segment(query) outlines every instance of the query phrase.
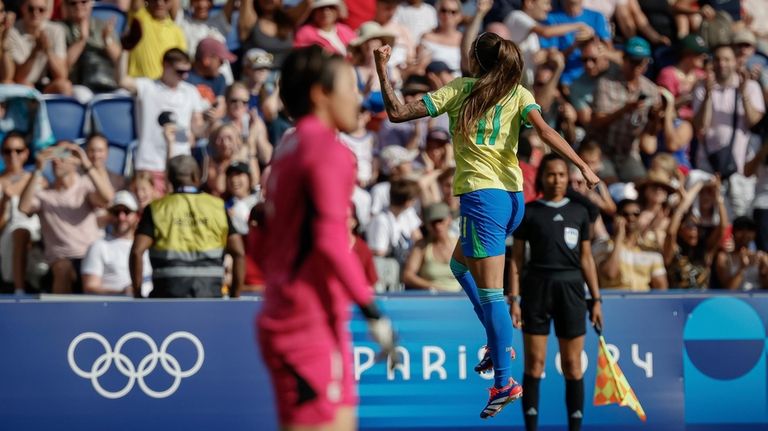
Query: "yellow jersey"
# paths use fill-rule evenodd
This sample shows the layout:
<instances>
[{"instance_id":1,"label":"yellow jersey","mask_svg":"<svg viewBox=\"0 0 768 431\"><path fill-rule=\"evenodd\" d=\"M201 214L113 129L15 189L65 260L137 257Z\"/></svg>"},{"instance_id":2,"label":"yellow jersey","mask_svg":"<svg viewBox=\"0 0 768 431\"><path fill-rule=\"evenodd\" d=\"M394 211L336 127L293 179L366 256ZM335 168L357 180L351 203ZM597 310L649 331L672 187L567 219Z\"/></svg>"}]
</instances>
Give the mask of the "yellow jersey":
<instances>
[{"instance_id":1,"label":"yellow jersey","mask_svg":"<svg viewBox=\"0 0 768 431\"><path fill-rule=\"evenodd\" d=\"M476 78L457 78L442 88L424 95L423 100L430 116L435 117L448 112L456 164L456 172L453 185L453 194L458 195L482 189L499 189L515 192L522 191L523 179L517 156L518 139L521 126L530 127L527 118L529 111L542 109L536 104L532 94L519 84L482 117L469 140L459 134L453 133L460 115L463 103L473 88Z\"/></svg>"},{"instance_id":2,"label":"yellow jersey","mask_svg":"<svg viewBox=\"0 0 768 431\"><path fill-rule=\"evenodd\" d=\"M129 52L128 69L128 75L134 77L145 77L153 79L159 79L163 71L162 58L166 51L172 48L177 48L187 52L187 46L184 34L180 27L169 17L162 20L154 20L145 6L137 11L129 14L129 21L136 20L140 23L142 34L141 41Z\"/></svg>"}]
</instances>

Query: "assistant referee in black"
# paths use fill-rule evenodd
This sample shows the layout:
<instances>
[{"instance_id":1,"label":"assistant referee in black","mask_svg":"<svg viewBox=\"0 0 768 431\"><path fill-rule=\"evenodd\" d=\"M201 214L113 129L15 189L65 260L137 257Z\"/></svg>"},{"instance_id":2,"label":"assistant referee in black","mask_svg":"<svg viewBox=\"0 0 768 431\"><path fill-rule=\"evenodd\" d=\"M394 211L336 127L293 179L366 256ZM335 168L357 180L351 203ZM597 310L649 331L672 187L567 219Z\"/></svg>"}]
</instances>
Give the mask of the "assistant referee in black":
<instances>
[{"instance_id":1,"label":"assistant referee in black","mask_svg":"<svg viewBox=\"0 0 768 431\"><path fill-rule=\"evenodd\" d=\"M538 424L539 387L545 365L547 341L552 320L559 343L562 369L565 381L569 431L580 430L583 415L584 391L581 355L583 350L588 308L584 285L588 286L592 300L590 314L592 324L602 325L601 299L598 287L596 267L591 251L590 234L590 218L586 206L567 197L569 174L567 162L556 154L548 154L543 159L537 172L536 187L543 197L527 204L523 221L514 233L513 258L510 273L510 309L514 326L522 329L524 336L524 369L522 405L526 431L536 431ZM530 261L524 266L526 241L530 244Z\"/></svg>"}]
</instances>

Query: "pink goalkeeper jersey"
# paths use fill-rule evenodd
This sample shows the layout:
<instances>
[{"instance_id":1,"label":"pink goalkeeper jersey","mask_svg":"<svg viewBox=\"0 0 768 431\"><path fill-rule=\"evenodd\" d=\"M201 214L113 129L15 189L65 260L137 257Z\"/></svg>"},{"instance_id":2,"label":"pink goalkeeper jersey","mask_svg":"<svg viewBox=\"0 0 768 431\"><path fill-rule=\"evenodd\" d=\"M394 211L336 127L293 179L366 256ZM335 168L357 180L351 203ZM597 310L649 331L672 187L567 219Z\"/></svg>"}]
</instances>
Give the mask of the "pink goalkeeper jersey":
<instances>
[{"instance_id":1,"label":"pink goalkeeper jersey","mask_svg":"<svg viewBox=\"0 0 768 431\"><path fill-rule=\"evenodd\" d=\"M360 262L351 251L348 219L351 209L351 197L356 178L354 154L338 140L335 130L330 129L312 115L303 118L298 122L295 133L283 140L276 150L268 183L262 261L266 284L263 308L258 320L260 330L268 332L280 339L280 345L288 349L304 345L344 339L341 333L348 323L350 303L366 304L373 300L373 291L367 282Z\"/></svg>"}]
</instances>

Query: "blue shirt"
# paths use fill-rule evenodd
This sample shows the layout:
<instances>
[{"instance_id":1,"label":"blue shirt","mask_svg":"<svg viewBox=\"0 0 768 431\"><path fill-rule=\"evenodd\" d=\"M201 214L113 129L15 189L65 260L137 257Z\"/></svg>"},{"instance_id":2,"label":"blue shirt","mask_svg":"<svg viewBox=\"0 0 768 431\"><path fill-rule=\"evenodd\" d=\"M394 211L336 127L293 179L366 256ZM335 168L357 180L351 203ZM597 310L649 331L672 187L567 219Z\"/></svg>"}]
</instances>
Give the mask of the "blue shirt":
<instances>
[{"instance_id":1,"label":"blue shirt","mask_svg":"<svg viewBox=\"0 0 768 431\"><path fill-rule=\"evenodd\" d=\"M576 23L584 23L590 26L598 37L603 40L610 40L611 36L607 22L604 16L598 12L584 8L579 16L571 16L562 11L554 12L550 13L544 24L549 26ZM580 59L581 54L579 49L574 49L570 55L566 60L565 69L561 78L561 83L565 85L570 85L583 71L583 65ZM572 32L563 36L551 38L540 38L540 45L542 49L555 48L561 51L564 51L575 43L575 38L576 32Z\"/></svg>"}]
</instances>

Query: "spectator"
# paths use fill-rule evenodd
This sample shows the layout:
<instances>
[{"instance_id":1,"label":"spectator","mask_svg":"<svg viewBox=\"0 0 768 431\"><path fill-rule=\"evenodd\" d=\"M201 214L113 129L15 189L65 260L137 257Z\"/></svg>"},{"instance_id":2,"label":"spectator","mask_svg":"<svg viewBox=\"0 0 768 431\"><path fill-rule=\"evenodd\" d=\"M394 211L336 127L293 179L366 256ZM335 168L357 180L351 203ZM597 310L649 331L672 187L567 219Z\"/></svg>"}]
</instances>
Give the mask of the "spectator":
<instances>
[{"instance_id":1,"label":"spectator","mask_svg":"<svg viewBox=\"0 0 768 431\"><path fill-rule=\"evenodd\" d=\"M549 14L544 24L550 26L565 24L583 23L591 27L596 37L604 41L608 47L612 49L611 37L606 20L601 14L583 7L583 0L562 0L562 11L553 12ZM570 86L575 79L583 73L583 65L580 60L581 54L577 44L576 34L572 32L560 36L540 39L540 44L543 49L555 48L563 52L566 58L565 70L561 79L561 83L566 86Z\"/></svg>"},{"instance_id":2,"label":"spectator","mask_svg":"<svg viewBox=\"0 0 768 431\"><path fill-rule=\"evenodd\" d=\"M2 283L0 289L3 293L22 293L31 289L27 275L28 250L31 244L40 240L40 222L36 215L29 217L20 211L18 207L20 195L28 182L38 180L23 168L29 157L29 150L22 135L17 132L10 132L4 137L2 145L2 154L5 164L5 170L0 177L0 232L0 272L2 272Z\"/></svg>"},{"instance_id":3,"label":"spectator","mask_svg":"<svg viewBox=\"0 0 768 431\"><path fill-rule=\"evenodd\" d=\"M375 215L385 210L390 204L391 185L393 182L406 179L412 176L413 170L413 161L416 157L417 153L398 146L387 146L381 153L382 172L388 176L388 181L381 182L373 186L371 190L372 203L371 213Z\"/></svg>"},{"instance_id":4,"label":"spectator","mask_svg":"<svg viewBox=\"0 0 768 431\"><path fill-rule=\"evenodd\" d=\"M745 14L745 22L750 30L753 32L758 40L758 44L761 48L760 51L764 52L768 51L768 23L768 9L761 0L743 0L743 6Z\"/></svg>"},{"instance_id":5,"label":"spectator","mask_svg":"<svg viewBox=\"0 0 768 431\"><path fill-rule=\"evenodd\" d=\"M258 164L247 156L247 150L243 144L237 129L231 124L224 124L214 129L211 134L208 149L209 153L203 166L206 170L204 190L213 195L219 197L224 196L227 186L226 171L234 162L238 161L249 164L249 172L252 184L258 184L259 180ZM250 171L255 167L256 171Z\"/></svg>"},{"instance_id":6,"label":"spectator","mask_svg":"<svg viewBox=\"0 0 768 431\"><path fill-rule=\"evenodd\" d=\"M11 30L15 24L16 15L13 12L6 10L4 2L0 1L0 39L3 49L0 49L0 83L7 84L14 82L15 74L15 63L8 49L12 41L10 38Z\"/></svg>"},{"instance_id":7,"label":"spectator","mask_svg":"<svg viewBox=\"0 0 768 431\"><path fill-rule=\"evenodd\" d=\"M391 63L399 69L400 75L407 77L414 73L419 73L424 66L429 62L429 59L423 58L416 58L416 42L421 38L416 38L407 27L401 24L396 20L395 16L401 3L401 0L376 0L376 7L373 21L377 22L386 31L395 35L395 40L392 46L392 58Z\"/></svg>"},{"instance_id":8,"label":"spectator","mask_svg":"<svg viewBox=\"0 0 768 431\"><path fill-rule=\"evenodd\" d=\"M431 88L434 89L440 88L451 82L455 77L456 71L452 70L445 62L439 61L431 61L426 68L426 76L430 83Z\"/></svg>"},{"instance_id":9,"label":"spectator","mask_svg":"<svg viewBox=\"0 0 768 431\"><path fill-rule=\"evenodd\" d=\"M294 41L294 47L303 47L318 44L329 52L346 55L348 43L356 37L353 30L339 21L346 17L346 7L342 0L314 0L310 7L310 14L307 23L298 28Z\"/></svg>"},{"instance_id":10,"label":"spectator","mask_svg":"<svg viewBox=\"0 0 768 431\"><path fill-rule=\"evenodd\" d=\"M129 190L137 198L139 207L138 213L141 214L146 207L154 200L160 197L156 190L154 182L155 180L152 174L148 172L136 172L130 181Z\"/></svg>"},{"instance_id":11,"label":"spectator","mask_svg":"<svg viewBox=\"0 0 768 431\"><path fill-rule=\"evenodd\" d=\"M595 104L595 94L598 80L610 72L615 74L618 67L607 58L605 51L607 49L603 41L596 38L592 38L581 47L581 55L580 59L584 66L584 72L575 79L569 90L568 99L576 111L578 123L585 128L590 127Z\"/></svg>"},{"instance_id":12,"label":"spectator","mask_svg":"<svg viewBox=\"0 0 768 431\"><path fill-rule=\"evenodd\" d=\"M677 40L689 34L682 29L678 29L675 20L675 9L681 10L680 4L683 1L675 0L675 7L670 7L670 0L643 0L638 3L642 13L646 16L651 27L659 34L669 40ZM691 9L686 12L693 12Z\"/></svg>"},{"instance_id":13,"label":"spectator","mask_svg":"<svg viewBox=\"0 0 768 431\"><path fill-rule=\"evenodd\" d=\"M452 220L450 227L450 234L458 238L460 235L460 228L461 220L459 212L459 197L453 194L453 181L455 174L455 167L444 170L437 178L437 183L440 191L441 199L440 201L448 206L451 212ZM422 202L422 205L426 205L428 202Z\"/></svg>"},{"instance_id":14,"label":"spectator","mask_svg":"<svg viewBox=\"0 0 768 431\"><path fill-rule=\"evenodd\" d=\"M458 238L450 234L450 227L452 220L450 209L445 203L436 203L424 208L424 216L427 232L426 237L417 242L411 250L403 269L403 282L407 288L425 290L432 292L446 292L455 293L461 291L461 287L451 271L449 263Z\"/></svg>"},{"instance_id":15,"label":"spectator","mask_svg":"<svg viewBox=\"0 0 768 431\"><path fill-rule=\"evenodd\" d=\"M349 27L355 30L363 23L372 20L375 13L376 5L376 0L360 0L352 2L353 1L345 2L348 10L348 16L344 21Z\"/></svg>"},{"instance_id":16,"label":"spectator","mask_svg":"<svg viewBox=\"0 0 768 431\"><path fill-rule=\"evenodd\" d=\"M448 67L455 71L461 70L461 48L462 34L458 28L463 18L462 15L461 3L457 0L438 0L436 4L438 23L437 27L423 35L420 40L418 58L428 58L432 61L441 61L448 65Z\"/></svg>"},{"instance_id":17,"label":"spectator","mask_svg":"<svg viewBox=\"0 0 768 431\"><path fill-rule=\"evenodd\" d=\"M131 8L129 12L127 30L122 39L122 47L129 51L128 64L128 75L135 78L142 77L153 79L161 78L165 73L165 55L169 50L174 49L184 52L188 48L184 34L180 27L175 23L170 15L172 1L168 0L137 0L131 0Z\"/></svg>"},{"instance_id":18,"label":"spectator","mask_svg":"<svg viewBox=\"0 0 768 431\"><path fill-rule=\"evenodd\" d=\"M637 292L646 292L652 289L668 289L668 284L663 257L658 251L644 250L639 246L640 232L638 220L641 212L640 204L634 200L623 200L618 204L617 215L613 223L614 232L610 242L600 245L595 253L600 281L601 288L612 288L625 289Z\"/></svg>"},{"instance_id":19,"label":"spectator","mask_svg":"<svg viewBox=\"0 0 768 431\"><path fill-rule=\"evenodd\" d=\"M228 291L230 296L237 297L243 283L244 271L244 248L241 236L235 231L224 207L224 202L220 199L198 191L200 183L200 171L196 161L191 156L182 155L172 158L168 163L168 179L175 192L151 203L142 214L130 254L130 269L134 297L141 297L141 286L143 278L143 254L148 249L153 271L153 289L149 297L222 297L224 271L223 260L225 252L233 257L233 282Z\"/></svg>"},{"instance_id":20,"label":"spectator","mask_svg":"<svg viewBox=\"0 0 768 431\"><path fill-rule=\"evenodd\" d=\"M243 55L243 69L241 75L242 83L249 92L248 110L257 109L261 116L262 104L268 97L273 95L275 88L275 83L269 80L271 72L274 66L273 61L273 56L262 49L256 48L252 48Z\"/></svg>"},{"instance_id":21,"label":"spectator","mask_svg":"<svg viewBox=\"0 0 768 431\"><path fill-rule=\"evenodd\" d=\"M229 50L239 52L240 45L240 41L236 25L239 18L240 0L226 0L223 6L218 13L210 15L210 10L205 25L213 29L217 30L220 34L224 36L226 44Z\"/></svg>"},{"instance_id":22,"label":"spectator","mask_svg":"<svg viewBox=\"0 0 768 431\"><path fill-rule=\"evenodd\" d=\"M717 200L720 224L707 235L705 230L700 228L698 218L689 210L705 183L700 182L688 191L680 204L676 208L669 224L663 250L664 260L668 270L670 285L675 288L696 288L701 289L708 288L710 284L710 271L724 231L728 225L728 218L724 201L720 193L720 183L717 179L714 184L715 193Z\"/></svg>"},{"instance_id":23,"label":"spectator","mask_svg":"<svg viewBox=\"0 0 768 431\"><path fill-rule=\"evenodd\" d=\"M395 12L394 21L398 24L407 28L409 32L416 40L420 40L423 35L431 31L438 26L437 13L434 6L421 0L409 0L400 4Z\"/></svg>"},{"instance_id":24,"label":"spectator","mask_svg":"<svg viewBox=\"0 0 768 431\"><path fill-rule=\"evenodd\" d=\"M533 73L537 65L543 62L546 51L542 51L539 40L539 36L546 38L553 38L563 36L570 33L579 32L578 38L583 39L590 38L595 33L590 26L583 22L568 23L557 25L545 25L540 23L545 22L552 8L550 0L523 0L521 10L512 11L506 18L504 22L509 32L509 39L516 43L519 47L523 56L525 67L522 82L526 87L531 88L534 81Z\"/></svg>"},{"instance_id":25,"label":"spectator","mask_svg":"<svg viewBox=\"0 0 768 431\"><path fill-rule=\"evenodd\" d=\"M378 258L388 258L393 259L402 267L414 243L421 239L420 227L421 221L418 216L414 217L410 214L416 201L419 191L418 186L415 182L407 180L393 181L390 193L390 202L387 209L373 216L367 231L367 242L374 256ZM386 280L385 276L379 271L379 277Z\"/></svg>"},{"instance_id":26,"label":"spectator","mask_svg":"<svg viewBox=\"0 0 768 431\"><path fill-rule=\"evenodd\" d=\"M275 68L279 69L286 57L293 47L295 28L307 18L310 0L302 0L293 7L284 7L282 0L241 0L240 11L238 22L238 33L244 52L254 48L260 48L272 55Z\"/></svg>"},{"instance_id":27,"label":"spectator","mask_svg":"<svg viewBox=\"0 0 768 431\"><path fill-rule=\"evenodd\" d=\"M197 47L192 67L185 80L196 87L202 98L210 104L212 109L205 113L211 123L219 119L224 115L225 109L224 93L227 87L226 79L219 70L225 61L234 62L237 57L227 50L226 46L220 41L210 37L202 39Z\"/></svg>"},{"instance_id":28,"label":"spectator","mask_svg":"<svg viewBox=\"0 0 768 431\"><path fill-rule=\"evenodd\" d=\"M584 206L588 208L590 204L594 208L595 218L590 212L590 221L592 224L592 243L598 243L608 241L610 238L604 221L601 215L612 216L616 213L616 206L609 193L607 188L601 182L593 189L589 189L582 173L576 166L571 165L569 171L569 177L570 189L566 196L584 199L589 204ZM578 204L581 200L574 199Z\"/></svg>"},{"instance_id":29,"label":"spectator","mask_svg":"<svg viewBox=\"0 0 768 431\"><path fill-rule=\"evenodd\" d=\"M624 62L622 68L599 79L595 95L595 109L593 113L591 126L600 141L601 147L612 164L621 181L631 181L645 176L645 169L640 159L639 148L639 139L649 122L648 114L651 107L657 105L660 101L657 87L643 75L650 61L651 53L650 45L643 38L635 37L626 42L624 54Z\"/></svg>"},{"instance_id":30,"label":"spectator","mask_svg":"<svg viewBox=\"0 0 768 431\"><path fill-rule=\"evenodd\" d=\"M257 205L252 208L249 220L249 228L247 236L244 237L245 257L245 267L244 284L241 292L263 292L265 285L264 275L259 263L261 253L265 252L263 244L263 236L262 232L258 227L263 220L263 216L264 204Z\"/></svg>"},{"instance_id":31,"label":"spectator","mask_svg":"<svg viewBox=\"0 0 768 431\"><path fill-rule=\"evenodd\" d=\"M378 148L377 136L366 127L372 116L370 111L361 106L358 118L357 129L349 133L340 133L340 140L354 153L357 164L357 183L359 187L366 188L374 184L378 177L379 171L378 161L373 158L374 149Z\"/></svg>"},{"instance_id":32,"label":"spectator","mask_svg":"<svg viewBox=\"0 0 768 431\"><path fill-rule=\"evenodd\" d=\"M225 206L233 226L238 233L244 236L248 234L249 226L249 220L252 208L259 202L260 196L257 183L252 182L252 176L249 165L247 163L235 161L226 169L226 194Z\"/></svg>"},{"instance_id":33,"label":"spectator","mask_svg":"<svg viewBox=\"0 0 768 431\"><path fill-rule=\"evenodd\" d=\"M699 148L696 156L697 168L710 172L718 172L727 180L733 172L744 173L744 165L751 155L749 150L750 128L758 123L765 111L764 99L759 85L748 77L744 71L739 73L733 48L729 46L721 46L714 49L714 72L709 72L706 81L700 83L694 90L693 108L695 113L693 121L694 129L699 138Z\"/></svg>"},{"instance_id":34,"label":"spectator","mask_svg":"<svg viewBox=\"0 0 768 431\"><path fill-rule=\"evenodd\" d=\"M732 43L736 56L737 66L739 70L746 71L751 79L755 81L761 86L764 96L768 95L768 59L763 55L757 54L756 49L757 40L754 33L748 29L744 28L734 32Z\"/></svg>"},{"instance_id":35,"label":"spectator","mask_svg":"<svg viewBox=\"0 0 768 431\"><path fill-rule=\"evenodd\" d=\"M115 91L119 88L116 73L122 51L119 41L115 39L115 20L105 21L98 20L92 17L93 2L89 0L65 0L66 19L64 23L67 47L66 58L66 64L69 71L69 78L74 86L73 93L81 102L85 103L91 99L94 93L102 93Z\"/></svg>"},{"instance_id":36,"label":"spectator","mask_svg":"<svg viewBox=\"0 0 768 431\"><path fill-rule=\"evenodd\" d=\"M269 140L266 127L256 109L248 109L249 98L248 89L241 83L237 82L228 87L224 94L224 98L226 109L222 123L234 126L245 145L241 147L238 157L248 161L254 174L253 179L254 183L258 183L258 174L260 166L265 166L271 161L273 148Z\"/></svg>"},{"instance_id":37,"label":"spectator","mask_svg":"<svg viewBox=\"0 0 768 431\"><path fill-rule=\"evenodd\" d=\"M749 177L756 175L755 198L752 204L753 210L753 218L757 228L755 241L758 250L768 252L768 136L762 136L762 145L756 154L745 166L745 175Z\"/></svg>"},{"instance_id":38,"label":"spectator","mask_svg":"<svg viewBox=\"0 0 768 431\"><path fill-rule=\"evenodd\" d=\"M440 128L433 128L428 131L426 141L425 149L422 154L421 159L425 167L425 173L436 171L441 172L451 167L455 166L455 162L453 158L453 152L451 144L451 137L447 130Z\"/></svg>"},{"instance_id":39,"label":"spectator","mask_svg":"<svg viewBox=\"0 0 768 431\"><path fill-rule=\"evenodd\" d=\"M426 141L426 131L431 128L438 127L448 130L449 126L448 114L444 114L436 118L424 118L412 121L398 123L394 123L387 119L382 122L378 132L379 142L382 147L386 147L392 145L396 145L412 149L419 149L424 148ZM405 80L401 92L405 103L410 103L419 100L432 88L429 79L424 76L418 75L412 75Z\"/></svg>"},{"instance_id":40,"label":"spectator","mask_svg":"<svg viewBox=\"0 0 768 431\"><path fill-rule=\"evenodd\" d=\"M756 237L757 226L751 218L744 216L736 218L733 223L730 250L722 249L718 252L715 261L715 277L713 277L713 287L722 289L747 291L761 288L768 289L768 256L765 252L751 250L750 246Z\"/></svg>"},{"instance_id":41,"label":"spectator","mask_svg":"<svg viewBox=\"0 0 768 431\"><path fill-rule=\"evenodd\" d=\"M228 33L224 33L219 30L214 23L214 19L218 20L220 13L212 16L210 13L214 4L213 0L192 0L188 3L191 10L188 15L182 10L176 11L175 22L183 31L188 49L188 54L192 57L196 57L196 51L200 42L208 37L223 42L227 41L225 37Z\"/></svg>"},{"instance_id":42,"label":"spectator","mask_svg":"<svg viewBox=\"0 0 768 431\"><path fill-rule=\"evenodd\" d=\"M159 124L159 117L166 112L174 113L177 131L184 135L202 136L204 129L203 112L209 108L195 87L183 80L190 70L190 59L182 50L174 48L169 50L163 55L162 74L159 79L123 77L120 85L135 95L137 103L137 114L138 146L134 162L136 171L146 171L152 173L156 189L160 195L165 194L165 162L172 154L164 136L163 126Z\"/></svg>"},{"instance_id":43,"label":"spectator","mask_svg":"<svg viewBox=\"0 0 768 431\"><path fill-rule=\"evenodd\" d=\"M641 244L645 248L661 252L670 221L670 207L669 202L670 198L676 191L672 184L669 175L661 169L651 169L643 180L637 183L636 188L638 192L641 209L641 213L638 219L638 225L641 232Z\"/></svg>"},{"instance_id":44,"label":"spectator","mask_svg":"<svg viewBox=\"0 0 768 431\"><path fill-rule=\"evenodd\" d=\"M99 133L93 133L86 139L86 153L95 170L102 175L107 178L113 189L116 191L125 189L126 184L126 179L122 174L109 171L106 166L109 153L109 147L108 142L105 136Z\"/></svg>"},{"instance_id":45,"label":"spectator","mask_svg":"<svg viewBox=\"0 0 768 431\"><path fill-rule=\"evenodd\" d=\"M381 87L376 75L374 58L373 54L374 50L384 45L394 45L395 35L384 29L375 21L371 21L363 24L358 31L358 36L349 43L349 49L355 69L358 81L358 85L364 98L372 101L381 101ZM392 71L397 73L393 79L395 82L399 80L399 71ZM383 105L383 101L378 103Z\"/></svg>"},{"instance_id":46,"label":"spectator","mask_svg":"<svg viewBox=\"0 0 768 431\"><path fill-rule=\"evenodd\" d=\"M579 146L577 153L599 177L605 185L606 187L619 180L610 160L605 159L601 148L597 141L593 140L588 140ZM600 183L595 187L601 187Z\"/></svg>"},{"instance_id":47,"label":"spectator","mask_svg":"<svg viewBox=\"0 0 768 431\"><path fill-rule=\"evenodd\" d=\"M677 109L680 118L690 121L693 117L692 101L694 88L696 83L706 78L704 66L709 50L703 38L698 35L688 35L679 42L679 58L676 64L662 68L657 79L657 83L671 92L674 97L674 105Z\"/></svg>"},{"instance_id":48,"label":"spectator","mask_svg":"<svg viewBox=\"0 0 768 431\"><path fill-rule=\"evenodd\" d=\"M83 285L84 293L97 294L103 294L132 295L130 274L128 265L130 252L134 237L134 232L139 219L137 214L138 205L133 195L129 192L124 190L116 193L114 199L109 208L109 212L112 218L111 225L111 237L104 239L98 239L90 246L82 263ZM142 291L146 294L152 289L151 282L151 268L148 254L144 252L143 261L143 280Z\"/></svg>"},{"instance_id":49,"label":"spectator","mask_svg":"<svg viewBox=\"0 0 768 431\"><path fill-rule=\"evenodd\" d=\"M640 147L644 157L649 157L655 154L671 154L678 165L687 171L692 168L690 157L690 144L694 136L693 127L690 122L679 118L675 105L675 99L667 89L660 89L662 103L660 107L651 109L648 128L641 137Z\"/></svg>"},{"instance_id":50,"label":"spectator","mask_svg":"<svg viewBox=\"0 0 768 431\"><path fill-rule=\"evenodd\" d=\"M584 7L594 9L593 5L600 3L602 4L600 8L602 13L606 5L612 3L624 3L616 6L615 15L604 15L609 23L615 18L617 28L623 37L627 39L636 36L641 36L647 39L655 46L663 45L670 46L672 38L659 33L651 24L641 8L638 0L585 0ZM670 0L673 2L677 0Z\"/></svg>"},{"instance_id":51,"label":"spectator","mask_svg":"<svg viewBox=\"0 0 768 431\"><path fill-rule=\"evenodd\" d=\"M5 40L7 43L4 47L15 63L14 82L29 86L36 87L42 91L48 93L71 94L72 90L71 83L68 78L66 57L67 53L65 31L61 25L50 21L47 14L49 6L47 0L24 0L21 10L21 19L9 30Z\"/></svg>"},{"instance_id":52,"label":"spectator","mask_svg":"<svg viewBox=\"0 0 768 431\"><path fill-rule=\"evenodd\" d=\"M34 174L36 179L42 176L43 167L49 162L53 164L54 182L46 189L40 189L38 180L28 181L20 197L19 210L28 216L39 214L46 260L50 266L51 285L53 293L82 293L81 272L81 263L89 246L102 235L97 222L96 209L107 205L113 198L114 192L106 177L97 172L82 148L70 142L63 141L54 146L46 149L37 154ZM80 166L86 174L82 176L78 171Z\"/></svg>"}]
</instances>

